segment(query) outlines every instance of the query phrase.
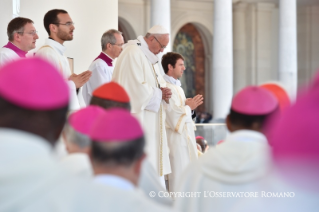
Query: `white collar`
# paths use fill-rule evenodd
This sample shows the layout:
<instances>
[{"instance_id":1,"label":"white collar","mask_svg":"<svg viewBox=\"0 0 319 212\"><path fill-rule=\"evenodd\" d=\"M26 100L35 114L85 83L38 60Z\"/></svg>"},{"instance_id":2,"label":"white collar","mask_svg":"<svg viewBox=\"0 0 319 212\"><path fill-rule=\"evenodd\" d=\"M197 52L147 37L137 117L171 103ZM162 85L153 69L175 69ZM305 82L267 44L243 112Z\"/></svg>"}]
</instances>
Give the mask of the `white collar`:
<instances>
[{"instance_id":1,"label":"white collar","mask_svg":"<svg viewBox=\"0 0 319 212\"><path fill-rule=\"evenodd\" d=\"M240 142L238 141L245 142L257 142L268 143L267 139L264 134L261 133L253 130L237 130L231 133L226 137L225 142L229 141L234 142Z\"/></svg>"},{"instance_id":2,"label":"white collar","mask_svg":"<svg viewBox=\"0 0 319 212\"><path fill-rule=\"evenodd\" d=\"M48 38L45 43L47 45L49 45L55 49L62 55L63 55L66 50L66 49L67 48L58 42L52 39Z\"/></svg>"},{"instance_id":3,"label":"white collar","mask_svg":"<svg viewBox=\"0 0 319 212\"><path fill-rule=\"evenodd\" d=\"M136 40L129 40L126 45L123 46L123 48L124 48L131 45L138 45L138 46L145 55L147 58L153 65L157 63L159 59L155 54L150 51L146 42L144 39L144 37L140 35L141 36L138 36Z\"/></svg>"},{"instance_id":4,"label":"white collar","mask_svg":"<svg viewBox=\"0 0 319 212\"><path fill-rule=\"evenodd\" d=\"M94 181L98 183L103 184L114 187L119 188L125 190L134 190L135 188L135 187L131 182L126 179L123 178L119 176L107 174L99 174L101 175L97 175L94 177Z\"/></svg>"},{"instance_id":5,"label":"white collar","mask_svg":"<svg viewBox=\"0 0 319 212\"><path fill-rule=\"evenodd\" d=\"M113 63L114 59L111 59L113 58L109 56L109 55L102 51L102 53L103 53L109 58L112 60Z\"/></svg>"},{"instance_id":6,"label":"white collar","mask_svg":"<svg viewBox=\"0 0 319 212\"><path fill-rule=\"evenodd\" d=\"M180 80L179 80L167 75L166 73L164 76L163 74L163 77L165 81L177 86L181 86L181 84Z\"/></svg>"}]
</instances>

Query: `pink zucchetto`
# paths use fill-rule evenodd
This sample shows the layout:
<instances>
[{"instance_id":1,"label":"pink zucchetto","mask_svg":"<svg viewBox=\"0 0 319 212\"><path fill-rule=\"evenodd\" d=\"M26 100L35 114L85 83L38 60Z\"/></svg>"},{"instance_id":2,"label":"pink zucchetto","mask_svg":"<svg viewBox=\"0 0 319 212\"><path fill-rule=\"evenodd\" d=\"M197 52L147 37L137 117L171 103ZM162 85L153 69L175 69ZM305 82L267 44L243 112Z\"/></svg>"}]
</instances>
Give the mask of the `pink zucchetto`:
<instances>
[{"instance_id":1,"label":"pink zucchetto","mask_svg":"<svg viewBox=\"0 0 319 212\"><path fill-rule=\"evenodd\" d=\"M71 114L68 120L69 124L72 126L74 130L83 134L88 135L91 128L93 124L99 116L106 113L104 109L98 106L91 105L89 106L81 109Z\"/></svg>"},{"instance_id":2,"label":"pink zucchetto","mask_svg":"<svg viewBox=\"0 0 319 212\"><path fill-rule=\"evenodd\" d=\"M319 124L319 86L309 92L298 98L294 105L286 110L284 114L278 119L272 127L269 140L273 148L273 154L274 162L284 176L291 181L293 180L293 183L297 183L309 188L319 190L319 185L317 181L319 177L319 132L318 128Z\"/></svg>"},{"instance_id":3,"label":"pink zucchetto","mask_svg":"<svg viewBox=\"0 0 319 212\"><path fill-rule=\"evenodd\" d=\"M232 100L231 109L239 113L249 115L265 115L270 113L274 111L278 106L278 102L275 96L271 93L265 89L257 86L248 86L243 89L236 94Z\"/></svg>"},{"instance_id":4,"label":"pink zucchetto","mask_svg":"<svg viewBox=\"0 0 319 212\"><path fill-rule=\"evenodd\" d=\"M107 112L99 117L94 123L90 131L89 136L92 140L99 142L125 142L137 139L143 137L143 131L141 126L137 119L133 116L126 110L117 108L113 108L105 111Z\"/></svg>"},{"instance_id":5,"label":"pink zucchetto","mask_svg":"<svg viewBox=\"0 0 319 212\"><path fill-rule=\"evenodd\" d=\"M9 102L20 107L32 110L51 110L61 108L67 106L69 102L69 90L65 81L57 69L47 62L38 58L31 58L29 59L21 59L7 64L0 69L0 96Z\"/></svg>"}]
</instances>

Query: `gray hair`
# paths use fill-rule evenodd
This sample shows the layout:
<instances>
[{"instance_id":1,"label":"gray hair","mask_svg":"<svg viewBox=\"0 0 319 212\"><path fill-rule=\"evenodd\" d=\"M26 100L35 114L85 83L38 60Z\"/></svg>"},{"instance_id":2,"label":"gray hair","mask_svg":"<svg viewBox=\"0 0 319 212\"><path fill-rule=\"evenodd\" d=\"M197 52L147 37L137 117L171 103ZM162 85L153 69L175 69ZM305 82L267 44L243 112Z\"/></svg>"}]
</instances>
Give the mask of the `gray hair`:
<instances>
[{"instance_id":1,"label":"gray hair","mask_svg":"<svg viewBox=\"0 0 319 212\"><path fill-rule=\"evenodd\" d=\"M116 42L116 39L114 35L115 34L117 33L118 34L122 35L122 32L119 31L114 29L111 29L107 31L102 35L101 42L102 51L106 50L106 46L108 43L113 44L117 43Z\"/></svg>"},{"instance_id":2,"label":"gray hair","mask_svg":"<svg viewBox=\"0 0 319 212\"><path fill-rule=\"evenodd\" d=\"M70 124L66 123L64 128L64 132L66 136L66 142L71 142L81 148L84 148L90 146L91 142L90 138L87 135L77 132Z\"/></svg>"}]
</instances>

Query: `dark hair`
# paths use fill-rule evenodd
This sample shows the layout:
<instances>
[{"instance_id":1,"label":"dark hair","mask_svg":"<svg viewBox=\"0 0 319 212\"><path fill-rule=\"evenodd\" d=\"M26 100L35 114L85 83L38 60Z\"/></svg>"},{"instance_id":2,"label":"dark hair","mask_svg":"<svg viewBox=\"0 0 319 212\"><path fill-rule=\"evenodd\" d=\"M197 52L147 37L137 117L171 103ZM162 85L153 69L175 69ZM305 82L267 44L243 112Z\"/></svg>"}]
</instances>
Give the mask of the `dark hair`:
<instances>
[{"instance_id":1,"label":"dark hair","mask_svg":"<svg viewBox=\"0 0 319 212\"><path fill-rule=\"evenodd\" d=\"M240 113L237 112L231 109L230 110L229 119L233 125L239 126L250 129L254 123L259 123L261 127L262 126L263 126L266 120L266 118L271 114L259 115L248 115Z\"/></svg>"},{"instance_id":2,"label":"dark hair","mask_svg":"<svg viewBox=\"0 0 319 212\"><path fill-rule=\"evenodd\" d=\"M131 106L129 102L127 103L118 102L110 100L104 99L98 97L92 96L90 103L90 105L96 105L101 107L105 109L115 108L122 108L126 109L130 111L131 110Z\"/></svg>"},{"instance_id":3,"label":"dark hair","mask_svg":"<svg viewBox=\"0 0 319 212\"><path fill-rule=\"evenodd\" d=\"M206 143L204 139L200 138L197 138L196 141L196 143L200 145L202 149L202 152L204 152L208 144Z\"/></svg>"},{"instance_id":4,"label":"dark hair","mask_svg":"<svg viewBox=\"0 0 319 212\"><path fill-rule=\"evenodd\" d=\"M168 72L168 66L169 64L173 66L174 69L176 64L176 63L178 59L182 59L184 62L184 57L181 55L177 53L173 52L169 52L164 55L163 55L161 63L165 73L166 75Z\"/></svg>"},{"instance_id":5,"label":"dark hair","mask_svg":"<svg viewBox=\"0 0 319 212\"><path fill-rule=\"evenodd\" d=\"M19 32L25 31L24 30L24 26L28 23L35 23L30 19L21 17L17 17L13 19L9 22L9 23L7 27L7 32L9 42L14 40L14 33Z\"/></svg>"},{"instance_id":6,"label":"dark hair","mask_svg":"<svg viewBox=\"0 0 319 212\"><path fill-rule=\"evenodd\" d=\"M129 166L142 157L144 153L145 138L143 136L139 138L131 141L113 142L106 143L102 142L92 141L91 147L92 153L91 151L93 161L101 164L120 165Z\"/></svg>"},{"instance_id":7,"label":"dark hair","mask_svg":"<svg viewBox=\"0 0 319 212\"><path fill-rule=\"evenodd\" d=\"M68 12L64 10L60 9L54 9L49 11L45 14L44 19L44 26L49 36L50 36L50 27L49 29L50 24L55 24L59 23L58 15L62 13L63 14L67 14Z\"/></svg>"},{"instance_id":8,"label":"dark hair","mask_svg":"<svg viewBox=\"0 0 319 212\"><path fill-rule=\"evenodd\" d=\"M0 127L10 128L24 131L32 133L41 136L47 140L52 144L54 144L58 138L63 128L64 124L66 120L66 116L68 109L68 105L62 107L57 109L49 110L35 110L27 109L23 108L11 103L4 99L5 98L0 97Z\"/></svg>"}]
</instances>

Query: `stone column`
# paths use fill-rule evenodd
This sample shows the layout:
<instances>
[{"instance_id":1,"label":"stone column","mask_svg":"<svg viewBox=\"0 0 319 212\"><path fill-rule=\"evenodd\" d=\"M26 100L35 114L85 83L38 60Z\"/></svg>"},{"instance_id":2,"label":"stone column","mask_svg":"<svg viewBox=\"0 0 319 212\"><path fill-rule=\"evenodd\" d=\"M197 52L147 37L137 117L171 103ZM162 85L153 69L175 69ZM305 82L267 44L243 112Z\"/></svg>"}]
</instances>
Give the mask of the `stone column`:
<instances>
[{"instance_id":1,"label":"stone column","mask_svg":"<svg viewBox=\"0 0 319 212\"><path fill-rule=\"evenodd\" d=\"M212 92L213 96L212 100L213 110L213 118L215 119L226 118L229 111L233 94L233 48L232 25L232 0L214 0L214 23L213 32L214 30L213 39L213 59L212 63L213 71L211 82L213 82L213 86Z\"/></svg>"},{"instance_id":2,"label":"stone column","mask_svg":"<svg viewBox=\"0 0 319 212\"><path fill-rule=\"evenodd\" d=\"M164 26L171 34L171 23L170 4L170 0L151 0L150 11L150 15L151 19L150 26L149 28L155 25L160 25ZM162 75L164 75L164 71L161 65L161 61L162 55L166 53L171 51L172 47L174 41L171 39L175 39L170 36L170 41L163 53L158 54L159 62L159 67L161 71Z\"/></svg>"},{"instance_id":3,"label":"stone column","mask_svg":"<svg viewBox=\"0 0 319 212\"><path fill-rule=\"evenodd\" d=\"M296 0L280 0L279 11L279 79L282 84L286 87L291 98L295 99L296 94L297 90L297 36L296 13Z\"/></svg>"}]
</instances>

